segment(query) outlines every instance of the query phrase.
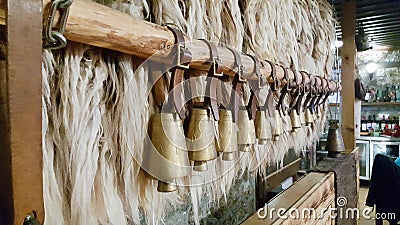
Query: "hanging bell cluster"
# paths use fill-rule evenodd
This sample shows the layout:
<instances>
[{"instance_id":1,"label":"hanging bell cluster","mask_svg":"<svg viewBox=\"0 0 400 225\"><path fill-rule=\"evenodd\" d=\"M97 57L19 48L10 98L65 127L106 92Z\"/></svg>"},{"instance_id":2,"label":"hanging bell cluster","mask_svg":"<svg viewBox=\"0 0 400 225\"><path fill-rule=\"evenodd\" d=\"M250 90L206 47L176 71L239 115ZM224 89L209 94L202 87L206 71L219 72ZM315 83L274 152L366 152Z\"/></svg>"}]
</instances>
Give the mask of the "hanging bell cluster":
<instances>
[{"instance_id":1,"label":"hanging bell cluster","mask_svg":"<svg viewBox=\"0 0 400 225\"><path fill-rule=\"evenodd\" d=\"M317 118L322 116L320 98L310 94L308 99L304 103L299 96L308 96L306 91L302 92L296 90L292 91L286 69L285 76L287 83L284 88L279 91L280 84L275 74L275 66L269 62L272 68L271 76L275 82L269 91L264 105L259 104L257 97L262 86L267 82L258 67L258 61L253 57L255 64L254 72L260 79L255 82L247 82L251 87L251 99L247 106L239 106L243 92L243 85L246 81L242 79L243 69L239 54L231 49L234 54L237 70L235 74L229 107L225 108L219 106L216 100L216 81L220 81L223 69L218 66L218 57L215 46L206 41L210 49L210 57L211 65L207 77L206 95L203 102L189 102L186 106L181 97L183 90L179 85L183 80L184 70L188 68L190 60L186 58L190 55L182 44L178 45L178 66L173 68L170 84L168 89L173 95L168 97L168 102L164 105L164 99L155 99L156 104L165 108L156 113L150 118L148 131L152 146L150 150L145 152L143 164L147 173L154 179L158 180L157 190L161 192L171 192L177 190L176 180L191 175L192 171L206 171L209 162L222 155L222 159L228 161L236 159L239 151L249 152L257 141L261 146L273 141L278 141L285 132L295 132L304 125L311 126ZM343 141L337 127L332 125L329 130L327 150L331 152L332 157L344 150ZM161 96L165 89L158 81L153 90L154 97ZM291 103L288 107L283 105L287 94L300 93ZM178 43L182 43L183 36L173 28L169 28L174 32ZM287 125L284 131L283 117L287 118L290 114L290 121L285 121L285 125L291 123L291 128ZM280 97L278 102L274 101L276 96Z\"/></svg>"}]
</instances>

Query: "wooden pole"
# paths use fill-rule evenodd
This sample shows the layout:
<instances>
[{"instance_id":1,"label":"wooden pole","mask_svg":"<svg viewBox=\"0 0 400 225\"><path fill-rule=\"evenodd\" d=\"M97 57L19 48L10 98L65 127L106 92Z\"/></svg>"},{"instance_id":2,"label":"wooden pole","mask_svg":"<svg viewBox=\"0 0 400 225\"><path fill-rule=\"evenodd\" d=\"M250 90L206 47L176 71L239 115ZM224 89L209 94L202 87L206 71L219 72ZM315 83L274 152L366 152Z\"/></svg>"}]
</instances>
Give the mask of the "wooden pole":
<instances>
[{"instance_id":1,"label":"wooden pole","mask_svg":"<svg viewBox=\"0 0 400 225\"><path fill-rule=\"evenodd\" d=\"M343 45L341 50L342 62L342 71L341 75L342 79L342 116L341 114L342 132L343 138L346 150L346 153L350 153L354 150L356 145L355 140L355 128L357 128L355 119L357 111L355 105L355 96L354 81L356 76L355 71L356 48L355 41L356 17L356 4L355 0L342 1L342 6L341 4L343 14L341 23L342 25L342 33Z\"/></svg>"},{"instance_id":2,"label":"wooden pole","mask_svg":"<svg viewBox=\"0 0 400 225\"><path fill-rule=\"evenodd\" d=\"M41 114L41 106L42 84L41 78L42 48L42 0L8 0L6 12L7 34L7 60L4 64L6 73L1 73L0 92L1 107L0 124L0 224L22 224L26 215L34 210L37 214L39 221L43 222L44 214L43 204L42 173L41 125L42 121Z\"/></svg>"},{"instance_id":3,"label":"wooden pole","mask_svg":"<svg viewBox=\"0 0 400 225\"><path fill-rule=\"evenodd\" d=\"M166 62L166 56L170 53L171 46L174 44L174 36L167 28L162 26L141 20L138 20L129 15L108 7L89 0L74 0L71 7L65 31L65 37L69 40L95 46L114 50L130 54L145 59L152 57L153 61ZM191 43L187 43L187 46L192 53L193 59L189 66L192 68L207 71L209 66L206 62L209 60L209 50L206 44L201 41L196 41ZM225 67L224 74L233 76L234 72L230 69L234 67L234 55L230 50L224 47L218 47L219 56L222 58L222 63ZM242 53L242 61L244 68L245 79L255 79L257 78L253 73L254 64L252 58ZM267 78L271 84L273 81L270 76L271 69L268 63L260 70ZM285 85L284 76L284 70L280 67L276 67L277 77L282 80L282 85ZM44 14L43 18L47 18L45 15L48 11L50 0L43 0L44 10ZM333 82L329 82L326 86L333 90L337 85ZM290 80L294 80L294 73L289 71ZM297 79L302 82L308 83L308 78L303 82L299 74ZM320 80L317 80L317 85L321 85ZM324 74L319 74L319 76L324 76ZM0 14L0 23L1 21L1 12ZM158 56L154 57L157 53Z\"/></svg>"}]
</instances>

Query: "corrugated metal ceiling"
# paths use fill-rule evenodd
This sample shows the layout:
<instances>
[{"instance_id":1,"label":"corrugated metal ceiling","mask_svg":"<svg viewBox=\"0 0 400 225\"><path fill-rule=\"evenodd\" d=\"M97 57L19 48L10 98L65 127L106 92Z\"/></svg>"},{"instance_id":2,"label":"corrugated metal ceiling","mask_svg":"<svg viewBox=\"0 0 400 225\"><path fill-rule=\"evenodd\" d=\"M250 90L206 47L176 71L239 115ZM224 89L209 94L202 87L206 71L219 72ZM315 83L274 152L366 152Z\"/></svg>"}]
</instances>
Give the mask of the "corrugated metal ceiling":
<instances>
[{"instance_id":1,"label":"corrugated metal ceiling","mask_svg":"<svg viewBox=\"0 0 400 225\"><path fill-rule=\"evenodd\" d=\"M370 45L378 45L393 48L400 48L400 0L356 0L357 9L356 18L358 24L361 23L364 28L365 33L368 35ZM336 28L336 32L341 39L341 29L340 25L341 11L341 4L342 0L336 0L332 2L335 7L337 16L339 24Z\"/></svg>"}]
</instances>

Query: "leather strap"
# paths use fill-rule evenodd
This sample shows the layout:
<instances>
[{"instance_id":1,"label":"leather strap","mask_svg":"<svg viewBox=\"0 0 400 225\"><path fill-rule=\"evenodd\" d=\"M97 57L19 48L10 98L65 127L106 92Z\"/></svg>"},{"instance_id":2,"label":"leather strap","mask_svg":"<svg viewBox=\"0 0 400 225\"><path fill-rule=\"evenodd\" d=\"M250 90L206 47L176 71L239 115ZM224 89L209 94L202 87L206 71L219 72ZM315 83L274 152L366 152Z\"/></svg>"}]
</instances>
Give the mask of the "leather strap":
<instances>
[{"instance_id":1,"label":"leather strap","mask_svg":"<svg viewBox=\"0 0 400 225\"><path fill-rule=\"evenodd\" d=\"M287 113L288 107L284 105L284 100L287 94L289 94L289 90L291 90L288 88L289 84L287 83L282 89L280 95L278 103L276 107L276 109L281 111L282 113L282 115L287 115Z\"/></svg>"},{"instance_id":2,"label":"leather strap","mask_svg":"<svg viewBox=\"0 0 400 225\"><path fill-rule=\"evenodd\" d=\"M286 80L287 84L286 86L285 84L285 88L288 90L286 91L290 91L291 87L291 84L289 75L288 70L287 68L281 65L278 65L283 69L284 73L284 79Z\"/></svg>"},{"instance_id":3,"label":"leather strap","mask_svg":"<svg viewBox=\"0 0 400 225\"><path fill-rule=\"evenodd\" d=\"M271 87L272 91L274 91L274 92L278 90L278 89L281 85L281 83L279 79L277 78L276 73L276 69L275 64L267 60L264 61L266 62L270 65L271 69L271 73L270 76L272 77L273 81L273 83Z\"/></svg>"},{"instance_id":4,"label":"leather strap","mask_svg":"<svg viewBox=\"0 0 400 225\"><path fill-rule=\"evenodd\" d=\"M303 100L306 95L306 93L300 93L300 95L298 95L295 105L293 106L292 110L296 110L297 113L299 116L302 111L302 106Z\"/></svg>"},{"instance_id":5,"label":"leather strap","mask_svg":"<svg viewBox=\"0 0 400 225\"><path fill-rule=\"evenodd\" d=\"M270 117L274 117L276 113L275 114L274 105L274 100L275 92L270 89L269 89L265 103L263 107L263 110L268 110L268 113Z\"/></svg>"},{"instance_id":6,"label":"leather strap","mask_svg":"<svg viewBox=\"0 0 400 225\"><path fill-rule=\"evenodd\" d=\"M242 98L243 94L243 84L245 81L243 78L243 66L241 60L240 54L235 50L228 46L225 46L233 53L235 61L233 66L237 68L236 72L235 70L235 75L232 83L233 87L231 94L230 103L229 107L232 113L233 122L236 122L237 120L239 108L240 98Z\"/></svg>"},{"instance_id":7,"label":"leather strap","mask_svg":"<svg viewBox=\"0 0 400 225\"><path fill-rule=\"evenodd\" d=\"M267 79L266 78L261 72L260 67L260 63L257 59L257 58L251 55L247 54L254 62L254 67L253 71L256 75L258 78L258 80L249 80L248 82L251 88L250 90L251 92L250 99L248 104L246 108L248 109L250 119L255 119L257 108L260 104L259 103L259 95L261 87L262 87L267 83Z\"/></svg>"},{"instance_id":8,"label":"leather strap","mask_svg":"<svg viewBox=\"0 0 400 225\"><path fill-rule=\"evenodd\" d=\"M179 84L183 81L185 69L188 69L192 58L191 52L185 47L185 40L182 32L179 30L171 26L168 26L169 30L171 30L174 35L175 39L175 45L174 45L171 53L175 56L174 62L174 66L171 70L172 75L170 81L169 92L173 91L172 92L172 98L168 98L167 104L164 110L168 112L172 112L174 107L178 114L181 119L184 119L186 116L186 108L184 105L184 101L182 97L183 86Z\"/></svg>"},{"instance_id":9,"label":"leather strap","mask_svg":"<svg viewBox=\"0 0 400 225\"><path fill-rule=\"evenodd\" d=\"M318 106L322 104L324 101L326 94L324 87L324 78L320 76L317 76L317 79L318 77L321 81L321 85L319 89L318 87L319 92L317 96L318 96L317 100L316 101L315 108L314 110L318 113L319 108Z\"/></svg>"},{"instance_id":10,"label":"leather strap","mask_svg":"<svg viewBox=\"0 0 400 225\"><path fill-rule=\"evenodd\" d=\"M299 80L297 74L298 76L298 72L296 70L292 69L289 69L293 72L294 76L294 85L293 82L291 88L299 89L297 88L301 87L299 85Z\"/></svg>"},{"instance_id":11,"label":"leather strap","mask_svg":"<svg viewBox=\"0 0 400 225\"><path fill-rule=\"evenodd\" d=\"M243 77L243 71L244 69L239 52L238 52L232 48L228 46L226 46L233 54L235 59L234 66L234 67L238 70L234 73L239 75L239 80L240 82L244 82L246 81Z\"/></svg>"},{"instance_id":12,"label":"leather strap","mask_svg":"<svg viewBox=\"0 0 400 225\"><path fill-rule=\"evenodd\" d=\"M232 119L234 123L237 121L238 114L239 108L240 99L243 94L243 86L242 88L243 82L240 81L239 76L238 74L235 74L232 85L233 85L233 89L232 89L229 107L232 113Z\"/></svg>"},{"instance_id":13,"label":"leather strap","mask_svg":"<svg viewBox=\"0 0 400 225\"><path fill-rule=\"evenodd\" d=\"M279 79L277 78L276 73L276 65L273 63L267 60L264 60L265 62L269 64L271 69L271 73L270 75L273 80L273 85L272 83L271 87L268 92L267 97L264 104L262 108L264 110L268 110L268 113L270 117L274 117L276 113L275 111L274 102L274 98L278 89L281 85L281 83Z\"/></svg>"},{"instance_id":14,"label":"leather strap","mask_svg":"<svg viewBox=\"0 0 400 225\"><path fill-rule=\"evenodd\" d=\"M198 40L204 41L207 45L210 51L210 57L208 61L209 62L211 66L209 70L209 73L212 68L213 75L217 77L222 76L223 76L223 71L224 67L221 63L221 60L219 56L217 48L215 44L204 39L200 39Z\"/></svg>"},{"instance_id":15,"label":"leather strap","mask_svg":"<svg viewBox=\"0 0 400 225\"><path fill-rule=\"evenodd\" d=\"M206 40L202 39L200 40L204 41L208 46L210 51L210 55L209 62L211 63L206 80L207 84L206 85L206 90L204 104L205 107L210 106L212 114L214 118L214 120L218 121L219 119L219 109L217 99L217 87L219 80L219 79L215 77L222 77L223 75L223 71L224 67L219 63L220 61L217 50L216 46L212 43Z\"/></svg>"},{"instance_id":16,"label":"leather strap","mask_svg":"<svg viewBox=\"0 0 400 225\"><path fill-rule=\"evenodd\" d=\"M320 104L320 105L325 103L328 98L331 94L332 92L330 88L329 87L328 79L324 78L323 78L326 82L327 83L327 87L328 91L325 92L325 95L321 103Z\"/></svg>"}]
</instances>

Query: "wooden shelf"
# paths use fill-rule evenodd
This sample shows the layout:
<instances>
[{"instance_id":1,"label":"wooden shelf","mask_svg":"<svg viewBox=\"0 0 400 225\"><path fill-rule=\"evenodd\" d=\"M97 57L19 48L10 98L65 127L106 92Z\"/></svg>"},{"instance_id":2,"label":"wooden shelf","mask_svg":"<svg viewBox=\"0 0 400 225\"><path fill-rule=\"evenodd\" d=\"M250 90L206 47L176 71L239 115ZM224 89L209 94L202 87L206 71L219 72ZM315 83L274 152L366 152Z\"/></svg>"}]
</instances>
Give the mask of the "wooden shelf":
<instances>
[{"instance_id":1,"label":"wooden shelf","mask_svg":"<svg viewBox=\"0 0 400 225\"><path fill-rule=\"evenodd\" d=\"M340 105L340 103L329 103L330 108L332 105L332 107L335 106L336 107Z\"/></svg>"},{"instance_id":2,"label":"wooden shelf","mask_svg":"<svg viewBox=\"0 0 400 225\"><path fill-rule=\"evenodd\" d=\"M362 102L362 106L400 106L400 102Z\"/></svg>"}]
</instances>

